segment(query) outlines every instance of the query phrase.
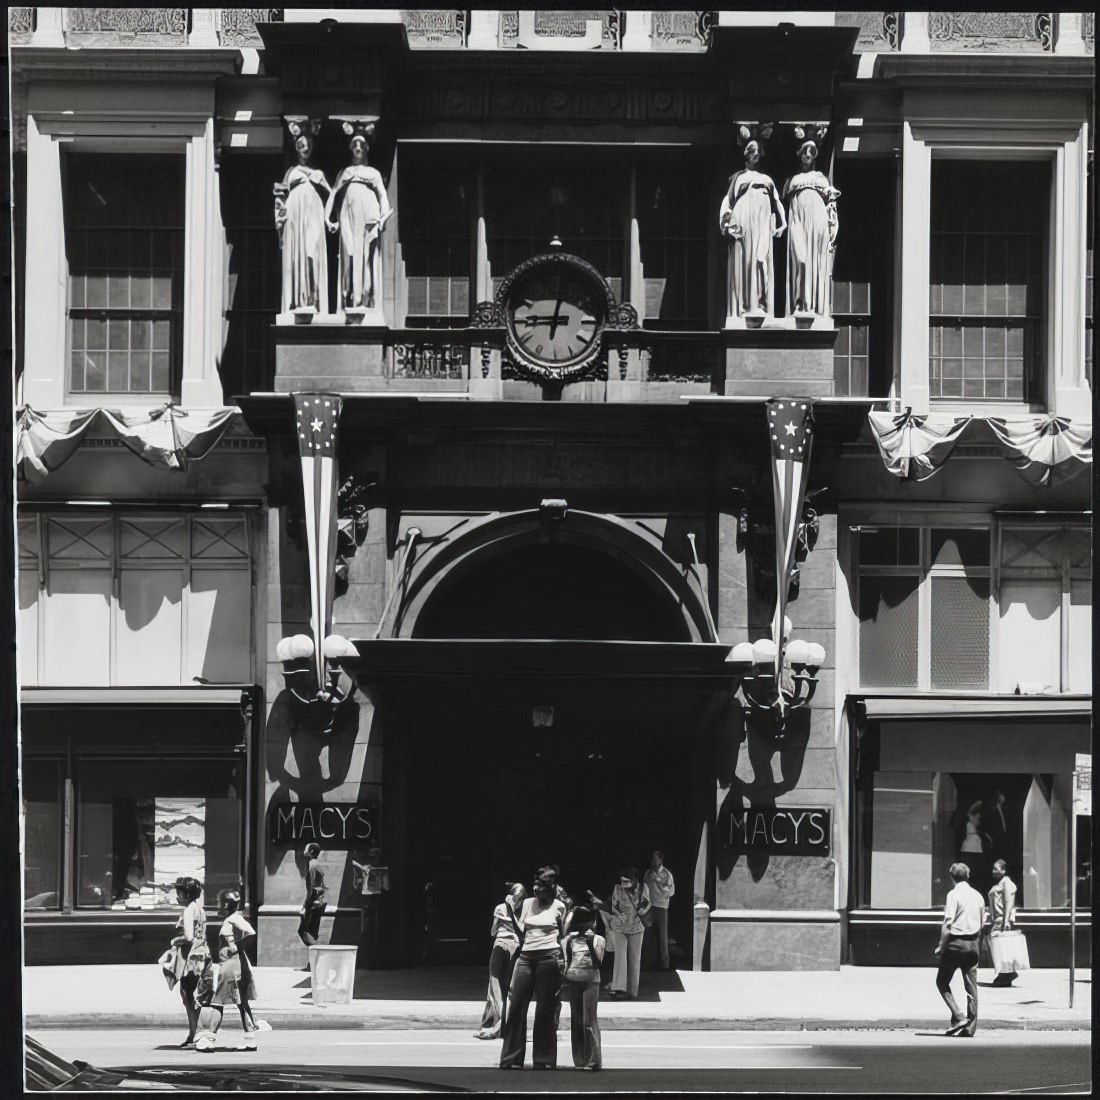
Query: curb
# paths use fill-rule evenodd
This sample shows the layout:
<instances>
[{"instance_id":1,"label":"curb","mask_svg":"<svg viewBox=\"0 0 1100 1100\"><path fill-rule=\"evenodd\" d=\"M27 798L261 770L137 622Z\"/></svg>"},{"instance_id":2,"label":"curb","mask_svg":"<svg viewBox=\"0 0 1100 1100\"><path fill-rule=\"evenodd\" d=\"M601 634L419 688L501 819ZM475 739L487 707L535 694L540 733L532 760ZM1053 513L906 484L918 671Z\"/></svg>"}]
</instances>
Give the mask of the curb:
<instances>
[{"instance_id":1,"label":"curb","mask_svg":"<svg viewBox=\"0 0 1100 1100\"><path fill-rule=\"evenodd\" d=\"M687 1017L671 1016L600 1019L601 1030L612 1031L680 1030L813 1032L820 1031L944 1031L947 1025L943 1019L877 1019L797 1020L789 1018L736 1019L726 1016L696 1016ZM324 1015L257 1009L279 1030L453 1030L474 1033L478 1020L472 1015L455 1016L415 1017L380 1014L370 1016ZM148 1015L75 1013L62 1015L27 1015L25 1029L177 1029L186 1024L182 1017L166 1016L159 1019ZM1060 1020L981 1020L979 1030L1030 1031L1091 1031L1091 1021Z\"/></svg>"}]
</instances>

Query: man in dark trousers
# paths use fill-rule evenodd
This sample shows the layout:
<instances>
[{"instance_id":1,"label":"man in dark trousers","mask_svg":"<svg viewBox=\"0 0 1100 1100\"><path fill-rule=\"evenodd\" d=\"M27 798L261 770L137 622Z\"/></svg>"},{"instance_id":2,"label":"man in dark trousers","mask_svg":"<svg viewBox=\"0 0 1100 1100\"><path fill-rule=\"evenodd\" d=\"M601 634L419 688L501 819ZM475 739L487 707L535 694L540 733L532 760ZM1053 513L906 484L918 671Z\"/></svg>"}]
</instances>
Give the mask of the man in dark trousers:
<instances>
[{"instance_id":1,"label":"man in dark trousers","mask_svg":"<svg viewBox=\"0 0 1100 1100\"><path fill-rule=\"evenodd\" d=\"M978 1005L977 971L979 960L979 937L981 932L984 904L981 894L969 885L970 870L966 863L956 862L950 866L949 873L956 886L947 895L939 944L934 953L940 959L936 982L939 991L951 1013L951 1026L945 1034L957 1037L973 1037L977 1028ZM960 1011L950 989L950 982L956 970L962 971L967 1000L967 1011L965 1017Z\"/></svg>"},{"instance_id":2,"label":"man in dark trousers","mask_svg":"<svg viewBox=\"0 0 1100 1100\"><path fill-rule=\"evenodd\" d=\"M305 898L299 914L298 936L307 947L316 944L320 931L321 920L326 908L324 874L319 862L320 846L315 843L310 843L305 848L303 853L309 861L305 875ZM307 962L305 970L310 970Z\"/></svg>"}]
</instances>

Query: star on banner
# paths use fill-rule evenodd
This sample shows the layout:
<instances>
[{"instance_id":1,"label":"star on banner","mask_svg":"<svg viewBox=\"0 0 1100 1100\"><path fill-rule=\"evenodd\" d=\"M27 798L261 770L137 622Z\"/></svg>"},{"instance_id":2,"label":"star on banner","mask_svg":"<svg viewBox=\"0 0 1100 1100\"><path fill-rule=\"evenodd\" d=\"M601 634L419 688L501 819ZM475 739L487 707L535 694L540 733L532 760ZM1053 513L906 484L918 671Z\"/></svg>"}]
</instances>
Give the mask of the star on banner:
<instances>
[{"instance_id":1,"label":"star on banner","mask_svg":"<svg viewBox=\"0 0 1100 1100\"><path fill-rule=\"evenodd\" d=\"M336 442L336 422L339 415L340 399L329 396L314 395L301 398L296 404L296 417L300 456L307 457L333 456Z\"/></svg>"}]
</instances>

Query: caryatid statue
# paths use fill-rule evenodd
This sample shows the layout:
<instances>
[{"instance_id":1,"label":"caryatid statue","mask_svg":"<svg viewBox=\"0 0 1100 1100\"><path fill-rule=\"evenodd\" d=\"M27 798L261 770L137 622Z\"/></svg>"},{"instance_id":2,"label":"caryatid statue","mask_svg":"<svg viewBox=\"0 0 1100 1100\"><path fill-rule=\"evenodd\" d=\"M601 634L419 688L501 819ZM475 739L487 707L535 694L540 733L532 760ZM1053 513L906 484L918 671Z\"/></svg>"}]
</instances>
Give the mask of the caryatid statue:
<instances>
[{"instance_id":1,"label":"caryatid statue","mask_svg":"<svg viewBox=\"0 0 1100 1100\"><path fill-rule=\"evenodd\" d=\"M770 177L757 169L763 153L762 144L770 135L772 127L768 124L754 129L742 124L738 131L738 143L744 148L745 168L731 176L729 188L721 204L719 220L720 230L729 241L728 283L729 288L728 319L748 317L760 321L774 315L774 280L773 239L780 236L787 225L777 188Z\"/></svg>"},{"instance_id":2,"label":"caryatid statue","mask_svg":"<svg viewBox=\"0 0 1100 1100\"><path fill-rule=\"evenodd\" d=\"M289 168L281 182L274 185L275 206L274 217L282 252L282 313L305 310L323 314L328 313L328 277L324 198L332 192L323 173L310 165L316 135L320 129L320 119L287 118L288 129L294 141L297 163Z\"/></svg>"},{"instance_id":3,"label":"caryatid statue","mask_svg":"<svg viewBox=\"0 0 1100 1100\"><path fill-rule=\"evenodd\" d=\"M380 237L383 228L392 211L383 179L377 170L366 163L373 123L343 121L343 130L350 138L351 163L337 177L325 210L326 225L330 232L339 232L339 284L340 307L344 312L353 314L380 309L382 284Z\"/></svg>"},{"instance_id":4,"label":"caryatid statue","mask_svg":"<svg viewBox=\"0 0 1100 1100\"><path fill-rule=\"evenodd\" d=\"M819 141L824 137L824 128L796 126L793 133L800 144L798 151L801 168L784 186L784 198L788 201L787 314L812 314L826 316L831 315L831 273L838 227L836 200L839 194L824 173L815 169Z\"/></svg>"}]
</instances>

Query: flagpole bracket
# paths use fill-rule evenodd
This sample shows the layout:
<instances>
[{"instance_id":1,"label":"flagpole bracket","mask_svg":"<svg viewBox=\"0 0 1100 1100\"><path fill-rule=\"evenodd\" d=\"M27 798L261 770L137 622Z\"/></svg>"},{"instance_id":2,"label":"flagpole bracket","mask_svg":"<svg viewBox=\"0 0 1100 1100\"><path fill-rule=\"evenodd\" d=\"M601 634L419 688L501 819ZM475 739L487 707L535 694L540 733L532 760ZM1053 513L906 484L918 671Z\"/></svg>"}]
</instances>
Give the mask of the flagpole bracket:
<instances>
[{"instance_id":1,"label":"flagpole bracket","mask_svg":"<svg viewBox=\"0 0 1100 1100\"><path fill-rule=\"evenodd\" d=\"M343 658L358 655L355 647L346 639L338 635L330 635L322 642L325 676L324 684L318 684L314 660L315 648L313 639L307 635L301 634L281 639L276 648L276 657L283 665L284 684L301 723L306 728L325 734L332 733L337 718L343 706L355 695L355 684L344 677L340 662Z\"/></svg>"}]
</instances>

